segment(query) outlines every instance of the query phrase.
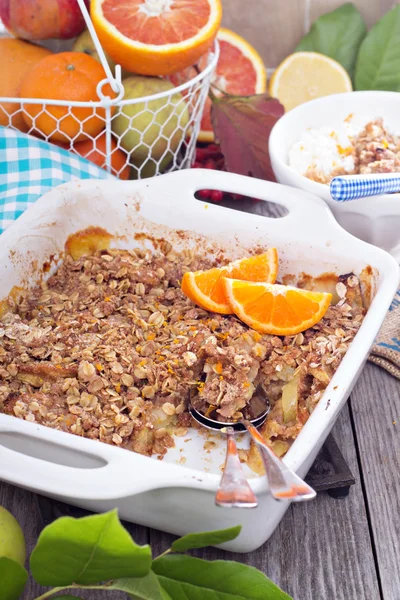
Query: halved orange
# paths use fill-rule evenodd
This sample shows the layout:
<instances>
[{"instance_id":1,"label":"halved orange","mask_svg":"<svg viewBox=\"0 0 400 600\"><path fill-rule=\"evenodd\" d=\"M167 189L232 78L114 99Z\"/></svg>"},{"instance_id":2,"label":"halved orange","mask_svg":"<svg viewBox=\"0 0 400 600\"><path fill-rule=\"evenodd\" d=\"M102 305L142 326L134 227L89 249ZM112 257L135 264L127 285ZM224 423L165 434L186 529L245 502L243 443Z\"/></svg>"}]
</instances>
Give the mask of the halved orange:
<instances>
[{"instance_id":1,"label":"halved orange","mask_svg":"<svg viewBox=\"0 0 400 600\"><path fill-rule=\"evenodd\" d=\"M229 29L220 28L217 37L220 48L220 53L217 66L212 81L212 92L217 96L221 95L220 91L235 95L247 96L262 93L266 91L267 78L266 69L261 57L255 49L243 38ZM202 118L200 132L198 138L200 142L211 142L215 139L211 119L211 100L207 96Z\"/></svg>"},{"instance_id":2,"label":"halved orange","mask_svg":"<svg viewBox=\"0 0 400 600\"><path fill-rule=\"evenodd\" d=\"M333 94L352 91L352 82L347 72L341 64L326 55L314 52L296 52L286 58L276 69L270 81L269 92L271 96L278 99L287 111L301 104L313 99Z\"/></svg>"},{"instance_id":3,"label":"halved orange","mask_svg":"<svg viewBox=\"0 0 400 600\"><path fill-rule=\"evenodd\" d=\"M267 282L273 283L276 279L278 268L278 257L276 248L269 248L266 253L261 254L235 261L221 268L215 268L204 271L188 272L184 274L181 287L184 294L199 306L207 310L222 314L231 314L233 311L227 299L225 291L225 286L223 281L224 277L230 277L246 281Z\"/></svg>"},{"instance_id":4,"label":"halved orange","mask_svg":"<svg viewBox=\"0 0 400 600\"><path fill-rule=\"evenodd\" d=\"M243 281L224 277L223 282L227 298L234 313L245 323L250 327L260 332L275 335L292 335L302 332L316 324L323 318L331 303L332 294L328 293L310 291L289 286L267 283Z\"/></svg>"},{"instance_id":5,"label":"halved orange","mask_svg":"<svg viewBox=\"0 0 400 600\"><path fill-rule=\"evenodd\" d=\"M261 57L253 46L252 46L242 37L227 28L220 28L217 35L220 52L217 65L211 81L211 88L214 95L220 97L225 92L232 95L246 96L264 93L267 87L267 75L266 68ZM214 141L214 134L211 117L212 100L207 96L205 102L198 139L201 142L210 143ZM197 75L196 67L193 67L182 72L171 74L170 79L173 84L178 86ZM203 56L197 65L202 69L206 68L208 56Z\"/></svg>"},{"instance_id":6,"label":"halved orange","mask_svg":"<svg viewBox=\"0 0 400 600\"><path fill-rule=\"evenodd\" d=\"M91 17L98 36L106 52L125 69L138 74L162 76L184 69L196 63L199 58L208 51L216 36L222 18L222 7L221 0L91 0Z\"/></svg>"}]
</instances>

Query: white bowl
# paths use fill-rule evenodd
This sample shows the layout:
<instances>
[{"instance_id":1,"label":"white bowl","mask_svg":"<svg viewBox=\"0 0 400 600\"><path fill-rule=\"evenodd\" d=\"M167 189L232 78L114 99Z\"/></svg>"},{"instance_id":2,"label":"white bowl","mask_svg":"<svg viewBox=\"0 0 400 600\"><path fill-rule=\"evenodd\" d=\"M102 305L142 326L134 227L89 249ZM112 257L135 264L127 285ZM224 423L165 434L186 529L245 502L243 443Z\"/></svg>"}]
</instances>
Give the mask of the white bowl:
<instances>
[{"instance_id":1,"label":"white bowl","mask_svg":"<svg viewBox=\"0 0 400 600\"><path fill-rule=\"evenodd\" d=\"M382 117L390 132L400 133L400 94L396 92L374 91L362 91L338 94L324 97L300 105L283 116L276 124L272 130L269 141L269 150L272 167L278 182L295 187L314 194L325 200L334 214L337 220L346 230L363 240L378 246L390 252L400 262L400 194L384 195L366 198L344 203L335 202L330 196L329 186L315 182L298 173L288 165L288 154L292 145L306 128L318 128L323 126L338 127L350 113L371 119Z\"/></svg>"}]
</instances>

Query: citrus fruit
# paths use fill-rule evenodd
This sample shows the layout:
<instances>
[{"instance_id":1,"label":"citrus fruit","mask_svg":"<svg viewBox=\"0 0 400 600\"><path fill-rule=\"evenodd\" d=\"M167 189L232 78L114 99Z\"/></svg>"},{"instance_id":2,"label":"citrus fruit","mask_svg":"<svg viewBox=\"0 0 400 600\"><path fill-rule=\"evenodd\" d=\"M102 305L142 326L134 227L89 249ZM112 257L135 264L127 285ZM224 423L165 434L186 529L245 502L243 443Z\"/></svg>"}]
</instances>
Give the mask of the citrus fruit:
<instances>
[{"instance_id":1,"label":"citrus fruit","mask_svg":"<svg viewBox=\"0 0 400 600\"><path fill-rule=\"evenodd\" d=\"M20 89L23 81L34 65L48 55L52 54L50 50L44 48L18 39L5 38L0 40L0 53L2 61L2 66L0 72L0 97L20 97ZM22 112L18 112L20 108L20 104L16 103L2 103L0 106L0 125L5 126L11 125L15 128L27 132L28 128L23 118Z\"/></svg>"},{"instance_id":2,"label":"citrus fruit","mask_svg":"<svg viewBox=\"0 0 400 600\"><path fill-rule=\"evenodd\" d=\"M156 161L169 155L171 161L174 153L184 138L189 119L187 104L180 93L176 93L171 96L140 102L123 104L112 120L112 129L114 133L120 140L120 145L126 152L131 153L136 165L151 158ZM124 101L128 99L135 99L159 93L172 91L174 87L171 82L160 78L136 75L123 80L125 92Z\"/></svg>"},{"instance_id":3,"label":"citrus fruit","mask_svg":"<svg viewBox=\"0 0 400 600\"><path fill-rule=\"evenodd\" d=\"M302 332L319 322L325 314L330 305L332 297L331 293L314 292L289 286L267 283L242 281L224 277L223 282L225 289L226 296L233 312L245 323L250 327L260 332L275 335L292 335Z\"/></svg>"},{"instance_id":4,"label":"citrus fruit","mask_svg":"<svg viewBox=\"0 0 400 600\"><path fill-rule=\"evenodd\" d=\"M221 0L91 0L91 17L98 36L104 48L114 60L127 70L145 75L166 75L193 65L211 46L219 28L222 14Z\"/></svg>"},{"instance_id":5,"label":"citrus fruit","mask_svg":"<svg viewBox=\"0 0 400 600\"><path fill-rule=\"evenodd\" d=\"M289 56L277 67L270 81L269 90L271 96L278 98L287 111L298 105L318 97L344 92L352 91L352 83L347 71L336 61L324 55L313 52L298 52Z\"/></svg>"},{"instance_id":6,"label":"citrus fruit","mask_svg":"<svg viewBox=\"0 0 400 600\"><path fill-rule=\"evenodd\" d=\"M106 134L104 133L93 140L89 139L75 144L73 146L73 151L102 168L106 169L106 165L105 163L107 151L106 150ZM130 167L128 163L128 158L124 151L117 147L115 140L111 137L111 170L112 174L124 180L129 179Z\"/></svg>"},{"instance_id":7,"label":"citrus fruit","mask_svg":"<svg viewBox=\"0 0 400 600\"><path fill-rule=\"evenodd\" d=\"M183 293L195 303L201 307L207 310L222 314L231 314L233 311L226 296L224 278L229 277L246 281L273 282L275 281L278 269L278 258L276 248L271 248L265 253L235 261L221 268L214 268L204 271L190 272L186 272L183 277L181 286Z\"/></svg>"},{"instance_id":8,"label":"citrus fruit","mask_svg":"<svg viewBox=\"0 0 400 600\"><path fill-rule=\"evenodd\" d=\"M213 92L216 96L222 95L217 91L219 90L232 94L246 96L265 92L267 79L266 74L266 68L259 54L245 39L228 29L220 28L217 37L220 48L220 54L212 83L214 85ZM215 139L211 119L211 99L207 97L205 105L198 139L202 142L211 142Z\"/></svg>"},{"instance_id":9,"label":"citrus fruit","mask_svg":"<svg viewBox=\"0 0 400 600\"><path fill-rule=\"evenodd\" d=\"M30 71L21 87L21 97L45 98L69 101L98 101L97 88L98 83L106 77L103 68L94 58L86 54L78 52L64 52L48 56L36 64ZM66 142L72 140L77 141L85 139L89 136L95 137L105 126L105 109L101 108L57 106L53 105L30 104L25 106L24 118L27 125L43 135L55 140ZM112 97L115 95L108 84L103 87L103 93Z\"/></svg>"},{"instance_id":10,"label":"citrus fruit","mask_svg":"<svg viewBox=\"0 0 400 600\"><path fill-rule=\"evenodd\" d=\"M13 560L23 566L25 562L26 554L26 549L24 535L22 530L18 522L12 514L0 505L0 558L5 557Z\"/></svg>"}]
</instances>

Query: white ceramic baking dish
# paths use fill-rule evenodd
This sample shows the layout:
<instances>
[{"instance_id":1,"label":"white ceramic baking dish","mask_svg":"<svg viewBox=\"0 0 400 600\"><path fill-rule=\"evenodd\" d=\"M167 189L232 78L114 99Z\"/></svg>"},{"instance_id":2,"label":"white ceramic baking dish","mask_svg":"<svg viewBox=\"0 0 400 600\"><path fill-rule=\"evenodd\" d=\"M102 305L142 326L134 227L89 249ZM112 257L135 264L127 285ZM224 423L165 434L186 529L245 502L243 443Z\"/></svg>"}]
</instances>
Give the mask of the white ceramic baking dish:
<instances>
[{"instance_id":1,"label":"white ceramic baking dish","mask_svg":"<svg viewBox=\"0 0 400 600\"><path fill-rule=\"evenodd\" d=\"M190 170L138 182L100 181L74 182L58 187L41 198L0 237L0 288L2 297L6 297L14 285L28 285L33 283L41 271L41 264L63 251L67 236L89 226L101 226L117 237L113 244L118 247L133 247L139 245L134 234L145 232L156 237L164 237L181 246L224 248L232 257L243 255L248 247L277 245L280 256L280 274L306 272L312 275L333 271L337 273L359 272L368 264L376 270L376 294L361 328L325 394L285 458L288 465L304 477L334 423L362 368L373 340L379 329L398 284L398 266L390 255L353 237L341 229L322 200L289 187L221 172ZM265 480L248 471L252 486L259 499L259 507L253 510L217 508L213 502L221 473L220 468L224 458L224 444L222 439L213 451L204 451L204 436L193 430L184 438L176 438L176 445L162 461L0 414L0 479L98 512L118 506L121 518L178 534L242 524L243 529L238 539L224 546L228 550L243 552L254 550L267 540L289 506L288 502L278 503L269 496ZM267 218L202 203L194 198L194 192L200 188L218 189L245 194L282 205L289 211L283 218Z\"/></svg>"},{"instance_id":2,"label":"white ceramic baking dish","mask_svg":"<svg viewBox=\"0 0 400 600\"><path fill-rule=\"evenodd\" d=\"M329 186L315 182L298 173L288 165L288 153L293 144L307 128L318 128L324 126L334 128L342 123L349 114L372 120L381 116L389 131L400 134L400 100L398 92L376 91L358 91L322 97L300 105L287 113L275 124L269 139L269 150L273 169L278 182L286 185L290 185L314 194L324 199L331 209L339 223L348 231L363 240L376 245L390 252L400 263L400 194L388 194L355 200L350 202L336 202L330 197Z\"/></svg>"}]
</instances>

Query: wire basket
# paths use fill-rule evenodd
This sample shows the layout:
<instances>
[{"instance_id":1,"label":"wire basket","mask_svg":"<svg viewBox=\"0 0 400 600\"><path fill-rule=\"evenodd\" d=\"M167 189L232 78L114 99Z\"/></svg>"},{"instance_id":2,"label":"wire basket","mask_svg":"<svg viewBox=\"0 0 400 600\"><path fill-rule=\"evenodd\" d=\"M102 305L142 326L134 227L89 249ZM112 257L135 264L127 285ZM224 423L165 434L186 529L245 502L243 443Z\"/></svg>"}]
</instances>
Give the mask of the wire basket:
<instances>
[{"instance_id":1,"label":"wire basket","mask_svg":"<svg viewBox=\"0 0 400 600\"><path fill-rule=\"evenodd\" d=\"M0 123L15 129L20 129L82 155L81 142L85 142L85 152L90 151L95 162L109 172L124 179L137 179L161 174L168 171L190 167L193 162L195 149L205 102L218 59L219 49L216 41L212 50L198 64L170 77L161 80L156 87L163 87L163 91L132 99L124 99L126 91L121 78L121 67L116 65L114 75L110 68L86 7L84 0L77 0L104 70L107 77L97 85L98 101L83 102L45 99L0 97ZM140 78L139 82L149 86L154 79ZM110 94L110 88L115 93L113 98Z\"/></svg>"}]
</instances>

